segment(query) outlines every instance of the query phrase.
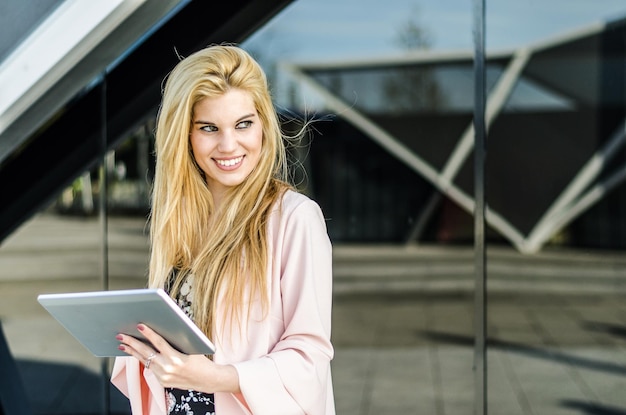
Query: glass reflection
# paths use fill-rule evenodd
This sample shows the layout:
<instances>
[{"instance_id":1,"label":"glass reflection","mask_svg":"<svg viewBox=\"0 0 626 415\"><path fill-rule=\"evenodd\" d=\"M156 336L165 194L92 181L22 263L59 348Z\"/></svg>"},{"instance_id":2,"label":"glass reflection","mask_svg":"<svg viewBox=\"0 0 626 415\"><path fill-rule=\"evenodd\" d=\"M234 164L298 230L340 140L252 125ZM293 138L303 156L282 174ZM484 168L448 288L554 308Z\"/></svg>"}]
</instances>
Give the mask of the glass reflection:
<instances>
[{"instance_id":1,"label":"glass reflection","mask_svg":"<svg viewBox=\"0 0 626 415\"><path fill-rule=\"evenodd\" d=\"M585 17L579 12L585 5L577 1L566 24L557 31L548 33L541 23L567 14L547 5L537 9L521 3L506 9L496 6L498 19L487 19L487 31L493 41L503 21L519 21L510 28L510 37L518 40L510 51L520 65L515 75L515 85L492 123L489 135L487 171L487 196L490 212L513 229L508 236L512 248L492 238L489 250L489 305L488 412L497 414L522 413L578 414L624 412L626 401L617 391L626 385L622 353L625 337L619 332L623 325L622 288L624 279L620 251L624 246L621 206L624 192L623 165L624 116L626 112L624 41L626 8L609 2Z\"/></svg>"},{"instance_id":2,"label":"glass reflection","mask_svg":"<svg viewBox=\"0 0 626 415\"><path fill-rule=\"evenodd\" d=\"M327 217L335 254L334 359L333 367L338 414L401 413L470 414L473 407L473 190L472 141L473 82L471 1L365 0L297 0L242 44L264 64L284 116L316 117L309 142L292 149L304 166L301 189L319 202ZM625 309L621 298L626 285L621 251L626 244L624 147L626 102L624 44L626 7L622 0L527 3L509 0L487 3L489 125L487 195L489 208L488 305L488 404L490 414L548 413L553 414L617 413L626 412ZM101 364L66 337L33 300L40 291L100 290L101 230L97 216L99 187L98 169L83 174L50 206L12 235L0 248L1 288L0 316L10 345L24 372L44 363L95 379ZM109 177L108 258L110 289L144 287L147 268L147 213L152 163L150 124L138 130L106 159ZM31 396L37 406L54 405Z\"/></svg>"},{"instance_id":3,"label":"glass reflection","mask_svg":"<svg viewBox=\"0 0 626 415\"><path fill-rule=\"evenodd\" d=\"M472 24L471 5L466 2L394 2L377 7L373 2L341 2L330 17L321 3L296 2L244 44L266 60L280 104L294 111L336 116L332 123L318 123L308 158L309 190L332 219L328 224L336 247L335 368L340 413L414 413L472 413L472 320L472 253L473 163L471 146L473 99ZM584 413L596 409L619 409L624 405L614 394L599 392L599 385L609 382L613 391L623 386L619 364L601 374L585 373L590 367L601 368L604 363L568 354L567 333L578 340L600 341L602 330L618 329L616 299L588 293L622 285L620 272L607 271L619 267L619 257L588 248L620 249L623 244L618 191L621 181L621 123L624 117L623 48L617 24L626 13L623 3L609 0L599 8L585 1L532 4L507 1L487 3L489 129L487 195L489 210L489 413ZM577 321L572 317L587 312L596 303L607 321ZM567 387L572 381L579 394L561 394ZM597 28L613 34L592 39ZM599 167L592 162L594 155L607 161ZM577 185L558 199L577 176ZM614 22L605 27L594 23L609 19ZM541 375L550 381L539 385ZM580 396L596 402L590 406Z\"/></svg>"}]
</instances>

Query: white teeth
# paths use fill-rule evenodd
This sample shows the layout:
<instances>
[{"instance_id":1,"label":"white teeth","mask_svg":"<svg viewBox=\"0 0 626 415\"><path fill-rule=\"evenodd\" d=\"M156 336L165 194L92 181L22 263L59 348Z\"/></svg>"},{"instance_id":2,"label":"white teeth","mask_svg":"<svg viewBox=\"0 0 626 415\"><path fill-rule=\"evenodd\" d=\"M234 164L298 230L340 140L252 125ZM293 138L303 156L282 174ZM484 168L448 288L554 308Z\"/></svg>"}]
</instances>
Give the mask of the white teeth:
<instances>
[{"instance_id":1,"label":"white teeth","mask_svg":"<svg viewBox=\"0 0 626 415\"><path fill-rule=\"evenodd\" d=\"M232 166L238 164L242 161L243 157L244 156L241 156L236 158L227 160L216 160L217 163L222 166L227 167Z\"/></svg>"}]
</instances>

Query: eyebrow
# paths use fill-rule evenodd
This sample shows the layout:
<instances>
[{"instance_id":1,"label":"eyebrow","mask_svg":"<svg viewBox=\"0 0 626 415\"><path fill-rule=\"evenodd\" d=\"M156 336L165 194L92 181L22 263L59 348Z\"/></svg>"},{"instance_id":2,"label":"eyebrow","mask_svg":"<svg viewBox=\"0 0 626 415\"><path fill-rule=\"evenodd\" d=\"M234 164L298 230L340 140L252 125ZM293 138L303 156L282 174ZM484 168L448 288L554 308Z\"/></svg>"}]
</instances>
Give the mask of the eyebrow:
<instances>
[{"instance_id":1,"label":"eyebrow","mask_svg":"<svg viewBox=\"0 0 626 415\"><path fill-rule=\"evenodd\" d=\"M257 114L253 113L251 113L241 117L235 121L235 124L240 122L246 119L247 118L253 117ZM198 120L193 122L195 123L193 124L204 124L208 125L211 124L215 124L215 123L207 121Z\"/></svg>"}]
</instances>

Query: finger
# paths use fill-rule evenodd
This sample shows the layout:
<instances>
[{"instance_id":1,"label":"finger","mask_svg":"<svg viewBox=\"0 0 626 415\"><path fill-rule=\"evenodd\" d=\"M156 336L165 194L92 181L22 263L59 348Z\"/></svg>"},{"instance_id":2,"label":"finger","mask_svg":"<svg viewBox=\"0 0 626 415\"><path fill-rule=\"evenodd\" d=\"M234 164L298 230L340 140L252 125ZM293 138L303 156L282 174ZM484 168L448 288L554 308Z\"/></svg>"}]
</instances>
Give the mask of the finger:
<instances>
[{"instance_id":1,"label":"finger","mask_svg":"<svg viewBox=\"0 0 626 415\"><path fill-rule=\"evenodd\" d=\"M116 339L120 341L119 349L124 352L136 358L141 362L145 364L149 356L158 354L158 350L156 350L143 342L132 336L127 335L123 334L117 334Z\"/></svg>"},{"instance_id":2,"label":"finger","mask_svg":"<svg viewBox=\"0 0 626 415\"><path fill-rule=\"evenodd\" d=\"M126 334L120 333L116 337L121 343L125 344L141 353L150 353L153 349L152 345L148 343L144 340L134 336Z\"/></svg>"},{"instance_id":3,"label":"finger","mask_svg":"<svg viewBox=\"0 0 626 415\"><path fill-rule=\"evenodd\" d=\"M126 353L131 357L133 357L139 361L147 369L153 370L155 360L161 355L153 351L146 357L144 353L140 352L133 348L125 344L121 344L119 347L120 350Z\"/></svg>"},{"instance_id":4,"label":"finger","mask_svg":"<svg viewBox=\"0 0 626 415\"><path fill-rule=\"evenodd\" d=\"M149 342L150 342L157 352L162 353L169 353L174 352L174 350L165 339L147 325L141 323L136 327Z\"/></svg>"},{"instance_id":5,"label":"finger","mask_svg":"<svg viewBox=\"0 0 626 415\"><path fill-rule=\"evenodd\" d=\"M135 358L141 362L145 362L146 359L143 356L141 352L140 352L129 344L130 342L119 335L115 337L122 343L118 346L118 349L122 351L128 355Z\"/></svg>"}]
</instances>

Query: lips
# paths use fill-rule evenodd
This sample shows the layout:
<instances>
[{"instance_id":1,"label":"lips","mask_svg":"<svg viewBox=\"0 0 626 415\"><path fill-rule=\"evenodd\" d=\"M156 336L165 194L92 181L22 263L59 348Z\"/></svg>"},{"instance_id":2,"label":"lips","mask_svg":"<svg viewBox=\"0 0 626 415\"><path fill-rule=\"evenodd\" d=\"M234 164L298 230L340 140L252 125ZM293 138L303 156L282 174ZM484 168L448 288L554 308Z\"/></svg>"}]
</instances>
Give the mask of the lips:
<instances>
[{"instance_id":1,"label":"lips","mask_svg":"<svg viewBox=\"0 0 626 415\"><path fill-rule=\"evenodd\" d=\"M216 163L220 168L228 170L236 168L240 165L243 160L244 156L240 156L238 157L227 159L214 159Z\"/></svg>"}]
</instances>

